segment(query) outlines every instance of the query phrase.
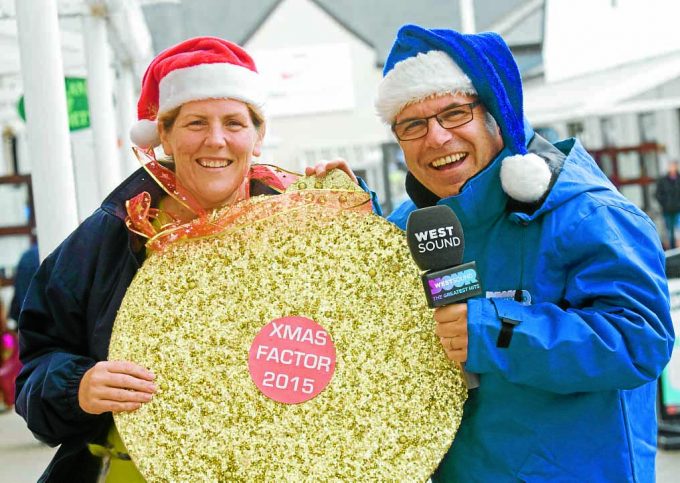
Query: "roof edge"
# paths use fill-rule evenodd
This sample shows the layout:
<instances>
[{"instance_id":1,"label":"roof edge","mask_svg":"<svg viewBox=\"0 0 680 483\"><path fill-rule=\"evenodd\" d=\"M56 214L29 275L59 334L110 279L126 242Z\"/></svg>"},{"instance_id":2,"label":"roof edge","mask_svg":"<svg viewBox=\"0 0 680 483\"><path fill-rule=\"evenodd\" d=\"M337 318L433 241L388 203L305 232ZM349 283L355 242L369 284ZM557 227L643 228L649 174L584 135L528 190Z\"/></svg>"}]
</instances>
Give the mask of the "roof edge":
<instances>
[{"instance_id":1,"label":"roof edge","mask_svg":"<svg viewBox=\"0 0 680 483\"><path fill-rule=\"evenodd\" d=\"M239 42L240 45L245 45L255 34L262 26L265 22L274 12L285 0L278 0L266 11L264 12L259 21L255 23L251 29L247 32Z\"/></svg>"}]
</instances>

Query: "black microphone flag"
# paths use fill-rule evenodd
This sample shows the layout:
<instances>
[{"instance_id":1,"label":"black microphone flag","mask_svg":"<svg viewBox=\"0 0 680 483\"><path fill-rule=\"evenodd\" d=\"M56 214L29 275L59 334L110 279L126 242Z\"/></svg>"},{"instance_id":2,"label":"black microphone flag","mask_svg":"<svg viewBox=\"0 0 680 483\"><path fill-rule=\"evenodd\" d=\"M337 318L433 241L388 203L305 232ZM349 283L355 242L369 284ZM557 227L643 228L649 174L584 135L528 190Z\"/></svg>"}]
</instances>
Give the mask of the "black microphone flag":
<instances>
[{"instance_id":1,"label":"black microphone flag","mask_svg":"<svg viewBox=\"0 0 680 483\"><path fill-rule=\"evenodd\" d=\"M482 293L482 289L474 261L462 264L464 249L464 239L462 227L454 212L448 206L438 205L413 211L409 216L406 229L408 246L415 262L424 273L422 279L429 307L433 308L459 302Z\"/></svg>"}]
</instances>

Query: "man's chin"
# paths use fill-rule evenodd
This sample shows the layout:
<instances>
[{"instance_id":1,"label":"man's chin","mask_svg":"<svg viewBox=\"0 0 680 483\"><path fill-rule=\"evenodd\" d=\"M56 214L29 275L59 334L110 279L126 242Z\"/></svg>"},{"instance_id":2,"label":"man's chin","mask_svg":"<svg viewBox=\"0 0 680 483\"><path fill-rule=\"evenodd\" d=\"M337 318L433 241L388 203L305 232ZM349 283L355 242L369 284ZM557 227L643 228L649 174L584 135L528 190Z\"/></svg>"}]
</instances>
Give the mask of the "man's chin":
<instances>
[{"instance_id":1,"label":"man's chin","mask_svg":"<svg viewBox=\"0 0 680 483\"><path fill-rule=\"evenodd\" d=\"M459 192L459 188L456 184L456 186L448 186L444 187L440 186L432 186L430 187L426 186L428 189L430 191L438 197L444 199L442 198L447 198L451 196L457 195Z\"/></svg>"}]
</instances>

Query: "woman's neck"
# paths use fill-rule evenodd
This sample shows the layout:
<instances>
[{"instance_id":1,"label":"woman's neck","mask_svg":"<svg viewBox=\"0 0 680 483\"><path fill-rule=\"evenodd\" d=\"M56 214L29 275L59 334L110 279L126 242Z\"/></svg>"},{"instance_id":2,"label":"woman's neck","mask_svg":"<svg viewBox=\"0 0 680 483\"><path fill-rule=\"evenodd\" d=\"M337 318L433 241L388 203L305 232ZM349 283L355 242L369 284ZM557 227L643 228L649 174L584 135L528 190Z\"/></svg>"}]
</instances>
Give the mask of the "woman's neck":
<instances>
[{"instance_id":1,"label":"woman's neck","mask_svg":"<svg viewBox=\"0 0 680 483\"><path fill-rule=\"evenodd\" d=\"M171 196L167 195L160 200L158 207L161 211L165 212L182 223L185 223L191 221L198 216L184 205Z\"/></svg>"}]
</instances>

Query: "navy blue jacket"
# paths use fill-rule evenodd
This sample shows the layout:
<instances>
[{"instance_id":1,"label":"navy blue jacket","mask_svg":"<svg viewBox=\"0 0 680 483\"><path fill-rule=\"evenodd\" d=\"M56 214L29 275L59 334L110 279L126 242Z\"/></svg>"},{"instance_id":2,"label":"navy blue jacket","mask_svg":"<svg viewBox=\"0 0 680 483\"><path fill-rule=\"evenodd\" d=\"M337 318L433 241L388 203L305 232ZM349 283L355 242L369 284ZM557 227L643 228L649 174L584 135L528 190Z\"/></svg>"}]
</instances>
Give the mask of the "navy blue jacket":
<instances>
[{"instance_id":1,"label":"navy blue jacket","mask_svg":"<svg viewBox=\"0 0 680 483\"><path fill-rule=\"evenodd\" d=\"M112 423L111 414L93 415L84 412L78 404L78 390L83 374L98 361L106 360L110 336L115 317L125 292L144 258L143 240L127 231L124 222L126 200L143 191L148 191L154 200L162 196L162 191L144 170L140 169L113 191L96 211L89 217L42 263L29 288L19 320L20 344L20 357L24 365L17 379L16 411L26 420L29 428L38 439L52 446L62 444L40 481L96 481L100 460L90 455L87 442L101 442Z\"/></svg>"},{"instance_id":2,"label":"navy blue jacket","mask_svg":"<svg viewBox=\"0 0 680 483\"><path fill-rule=\"evenodd\" d=\"M143 169L139 169L111 193L97 210L88 218L43 262L30 285L19 320L20 342L20 357L24 366L17 379L16 411L27 421L28 427L38 439L52 446L62 444L40 481L96 481L101 459L91 456L86 444L103 442L112 423L111 413L92 415L84 412L78 404L78 387L83 376L96 362L106 360L113 323L124 295L145 256L144 240L128 231L125 225L125 201L144 191L150 192L152 200L158 200L165 194ZM274 190L257 181L251 181L251 195L276 194ZM381 213L375 194L371 193L374 211ZM360 185L368 192L365 183L360 179Z\"/></svg>"},{"instance_id":3,"label":"navy blue jacket","mask_svg":"<svg viewBox=\"0 0 680 483\"><path fill-rule=\"evenodd\" d=\"M102 442L112 423L111 414L93 415L84 412L78 404L78 388L84 373L96 363L107 359L110 336L117 311L128 287L144 259L145 249L141 238L129 232L125 225L125 201L143 191L149 192L154 201L164 196L162 190L143 169L139 169L111 193L97 210L89 217L52 253L43 262L30 285L19 320L20 342L20 357L24 366L17 379L16 411L26 420L28 427L38 439L52 446L62 444L40 481L96 481L100 460L89 454L87 442ZM276 192L254 181L250 191L254 194L272 194Z\"/></svg>"}]
</instances>

